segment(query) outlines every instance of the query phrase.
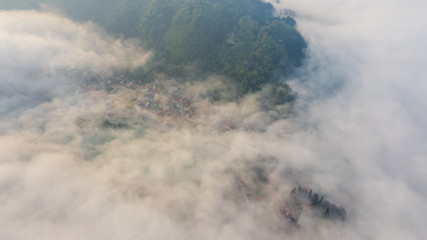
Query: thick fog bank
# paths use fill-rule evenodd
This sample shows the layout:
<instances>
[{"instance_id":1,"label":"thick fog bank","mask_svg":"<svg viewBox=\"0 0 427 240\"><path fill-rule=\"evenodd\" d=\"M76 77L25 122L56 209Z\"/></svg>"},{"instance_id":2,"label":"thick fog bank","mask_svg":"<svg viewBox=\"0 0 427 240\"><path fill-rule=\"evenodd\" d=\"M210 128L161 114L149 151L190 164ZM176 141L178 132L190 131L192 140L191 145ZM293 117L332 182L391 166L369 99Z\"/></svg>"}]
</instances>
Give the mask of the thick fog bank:
<instances>
[{"instance_id":1,"label":"thick fog bank","mask_svg":"<svg viewBox=\"0 0 427 240\"><path fill-rule=\"evenodd\" d=\"M427 22L424 12L427 7L425 1L349 1L341 3L333 1L315 3L311 1L280 1L280 4L274 3L277 9L285 6L296 11L299 29L310 44L309 54L310 58L295 85L300 90L301 110L298 115L316 130L313 132L317 140L315 150L320 161L337 163L328 167L327 171L336 176L334 182L342 183L352 196L354 221L351 227L355 232L354 238L371 239L424 239L427 235L423 227L427 223L423 216L427 211L424 203L427 197L426 126L427 115L424 110L427 106L427 102L423 98L427 91L426 78L427 46L425 42ZM344 167L348 169L341 173L338 167Z\"/></svg>"},{"instance_id":2,"label":"thick fog bank","mask_svg":"<svg viewBox=\"0 0 427 240\"><path fill-rule=\"evenodd\" d=\"M282 1L273 3L280 13L281 6L295 10L298 27L308 42L307 62L289 83L299 96L294 105L272 106L264 102L269 90L250 95L236 103L223 101L212 103L207 96L212 89L226 93L222 77L212 76L204 83L179 83L173 79L158 79L153 84L117 86L126 77L114 75L113 69L142 66L150 55L130 41L112 39L90 24L79 25L61 17L45 13L21 11L0 11L0 120L0 227L0 239L332 239L423 239L427 236L425 219L427 194L426 164L426 102L422 100L427 88L425 81L426 22L422 13L427 4L419 2L388 1L339 3L327 1L317 5L311 1ZM323 194L324 199L346 208L347 218L343 221L316 216L309 206L303 208L296 225L284 218L281 207L292 189L300 184Z\"/></svg>"}]
</instances>

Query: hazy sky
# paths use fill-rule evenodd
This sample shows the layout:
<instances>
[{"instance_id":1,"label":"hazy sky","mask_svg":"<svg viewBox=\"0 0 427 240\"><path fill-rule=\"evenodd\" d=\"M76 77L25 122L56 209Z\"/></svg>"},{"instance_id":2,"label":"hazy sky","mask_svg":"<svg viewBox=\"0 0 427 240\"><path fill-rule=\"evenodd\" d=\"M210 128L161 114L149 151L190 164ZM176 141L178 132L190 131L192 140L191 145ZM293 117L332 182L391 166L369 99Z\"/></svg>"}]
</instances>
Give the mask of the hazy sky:
<instances>
[{"instance_id":1,"label":"hazy sky","mask_svg":"<svg viewBox=\"0 0 427 240\"><path fill-rule=\"evenodd\" d=\"M280 106L274 109L261 109L262 93L249 96L240 103L210 103L203 98L208 88L223 88L217 76L210 77L207 84L182 86L193 101L196 112L192 124L171 125L166 121L146 121L124 130L103 129L98 124L107 112L124 110L128 100L138 96L138 91L123 90L113 94L86 94L79 86L91 76L109 77L112 68L143 65L151 55L137 47L133 42L113 39L91 24L80 25L56 15L33 12L0 12L0 162L0 239L281 239L285 236L290 239L426 239L427 187L427 119L426 82L427 22L425 1L323 1L318 3L306 0L282 1L274 7L294 9L299 28L308 43L307 61L289 83L299 95L291 115L288 106ZM277 213L279 204L295 184L303 184L325 193L328 200L346 208L348 217L345 222L330 222L310 217L310 213L303 213L297 229L287 226ZM236 176L249 181L253 175L252 166L259 164L259 159L268 159L265 164L270 181L262 190L263 201L240 200L235 181ZM178 84L166 78L164 84L173 88ZM83 118L86 126L79 126ZM233 124L233 130L224 129Z\"/></svg>"}]
</instances>

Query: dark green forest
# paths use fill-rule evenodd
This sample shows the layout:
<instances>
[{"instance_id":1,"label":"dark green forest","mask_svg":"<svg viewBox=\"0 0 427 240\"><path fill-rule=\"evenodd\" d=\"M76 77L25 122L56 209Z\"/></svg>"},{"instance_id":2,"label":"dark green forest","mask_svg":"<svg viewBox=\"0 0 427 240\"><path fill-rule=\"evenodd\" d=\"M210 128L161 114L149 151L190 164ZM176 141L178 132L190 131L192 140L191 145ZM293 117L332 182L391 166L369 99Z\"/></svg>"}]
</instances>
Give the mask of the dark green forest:
<instances>
[{"instance_id":1,"label":"dark green forest","mask_svg":"<svg viewBox=\"0 0 427 240\"><path fill-rule=\"evenodd\" d=\"M290 17L273 17L273 5L257 0L89 0L3 0L0 4L1 9L37 9L42 8L44 4L58 9L76 21L91 21L103 27L110 33L125 38L138 38L143 47L154 51L154 57L148 68L140 69L136 74L143 75L145 79L149 79L159 72L177 77L186 75L184 66L192 64L205 73L216 73L223 74L233 81L238 87L238 95L256 91L266 84L278 84L277 79L300 65L304 57L305 41L296 29L296 21ZM285 86L286 91L290 90Z\"/></svg>"}]
</instances>

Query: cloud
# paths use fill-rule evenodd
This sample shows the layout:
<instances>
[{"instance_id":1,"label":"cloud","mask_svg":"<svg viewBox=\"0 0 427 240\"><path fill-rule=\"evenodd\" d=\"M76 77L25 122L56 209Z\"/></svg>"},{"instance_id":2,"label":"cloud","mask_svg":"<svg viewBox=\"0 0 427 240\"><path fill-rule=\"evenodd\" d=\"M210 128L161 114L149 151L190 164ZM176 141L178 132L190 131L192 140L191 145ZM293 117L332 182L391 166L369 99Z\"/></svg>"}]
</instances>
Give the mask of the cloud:
<instances>
[{"instance_id":1,"label":"cloud","mask_svg":"<svg viewBox=\"0 0 427 240\"><path fill-rule=\"evenodd\" d=\"M326 170L334 175L334 182L340 182L343 188L349 189L353 198L352 215L360 221L351 226L355 232L352 238L395 239L405 238L422 239L426 234L422 227L425 223L421 213L427 211L422 203L427 197L425 189L427 183L425 178L426 166L422 156L426 156L426 129L424 125L426 115L422 109L426 109L426 102L421 100L427 89L425 82L426 71L424 67L427 61L424 51L427 47L424 41L426 22L422 11L427 5L421 1L377 1L373 2L361 1L353 1L342 3L331 1L316 3L305 1L281 1L282 6L296 10L298 26L310 45L308 61L300 76L303 82L295 83L295 87L303 90L302 95L307 97L307 101L302 101L300 115L303 122L305 118L316 130L317 138L315 152L319 159L324 159ZM414 210L409 210L406 206L412 206Z\"/></svg>"},{"instance_id":2,"label":"cloud","mask_svg":"<svg viewBox=\"0 0 427 240\"><path fill-rule=\"evenodd\" d=\"M96 74L109 75L112 67L119 68L132 68L144 64L150 54L145 53L132 42L113 39L91 24L79 25L65 18L51 14L28 11L0 11L0 37L1 41L0 50L1 54L0 61L0 73L2 77L0 81L1 104L0 115L12 114L49 100L56 96L60 96L71 93L84 79Z\"/></svg>"},{"instance_id":3,"label":"cloud","mask_svg":"<svg viewBox=\"0 0 427 240\"><path fill-rule=\"evenodd\" d=\"M221 78L213 75L204 85L178 82L170 79L159 79L156 86L160 89L148 95L149 88L120 88L114 92L82 90L80 82L92 78L107 79L113 76L112 68L134 66L143 62L150 56L134 44L109 37L91 24L80 25L61 17L46 13L22 11L0 12L0 71L4 77L0 81L1 105L0 166L0 239L13 239L282 239L423 239L426 207L426 134L423 96L427 89L425 79L425 23L422 11L426 5L420 1L391 1L337 3L333 1L318 3L306 1L281 1L282 5L297 11L298 27L309 44L307 61L294 78L288 80L299 96L294 106L262 107L262 100L266 93L257 93L237 102L222 101L213 103L207 98L211 89L225 89ZM298 183L325 193L328 200L346 208L348 216L345 222L328 221L314 217L306 208L301 215L298 229L285 222L279 214L279 206ZM180 101L173 107L179 110L184 99L191 102L192 115L173 112L162 115L161 111L175 96ZM268 175L267 184L256 180L263 171ZM159 106L146 105L151 101L159 101ZM246 190L239 185L239 181L245 182Z\"/></svg>"}]
</instances>

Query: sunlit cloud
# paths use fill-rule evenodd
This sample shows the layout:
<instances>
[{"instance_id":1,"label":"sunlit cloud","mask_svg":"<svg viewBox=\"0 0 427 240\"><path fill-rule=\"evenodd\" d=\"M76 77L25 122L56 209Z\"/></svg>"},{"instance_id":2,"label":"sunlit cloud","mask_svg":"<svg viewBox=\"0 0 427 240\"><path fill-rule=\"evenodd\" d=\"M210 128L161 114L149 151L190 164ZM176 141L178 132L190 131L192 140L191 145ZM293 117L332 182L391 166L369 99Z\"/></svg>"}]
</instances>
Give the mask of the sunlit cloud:
<instances>
[{"instance_id":1,"label":"sunlit cloud","mask_svg":"<svg viewBox=\"0 0 427 240\"><path fill-rule=\"evenodd\" d=\"M425 21L421 21L426 4L415 1L408 3L400 1L370 3L360 2L337 3L330 0L319 4L307 1L274 1L275 9L289 8L295 11L299 29L308 43L306 62L291 79L286 79L298 96L295 103L266 107L263 101L269 89L248 96L238 101L211 101L209 94L212 89L220 89L223 98L227 98L226 78L211 75L205 83L181 83L173 79L159 77L154 83L119 87L111 91L105 88L109 80L122 81L113 70L143 66L151 56L134 42L114 39L90 23L78 24L54 14L29 11L0 11L0 120L0 203L0 239L11 239L284 239L422 239L425 235L426 189L426 133L423 95L427 90L425 78ZM289 202L291 190L299 185L311 188L339 207L345 207L347 215L344 221L330 221L303 206L296 226L285 218L282 205ZM87 84L95 78L94 85Z\"/></svg>"}]
</instances>

